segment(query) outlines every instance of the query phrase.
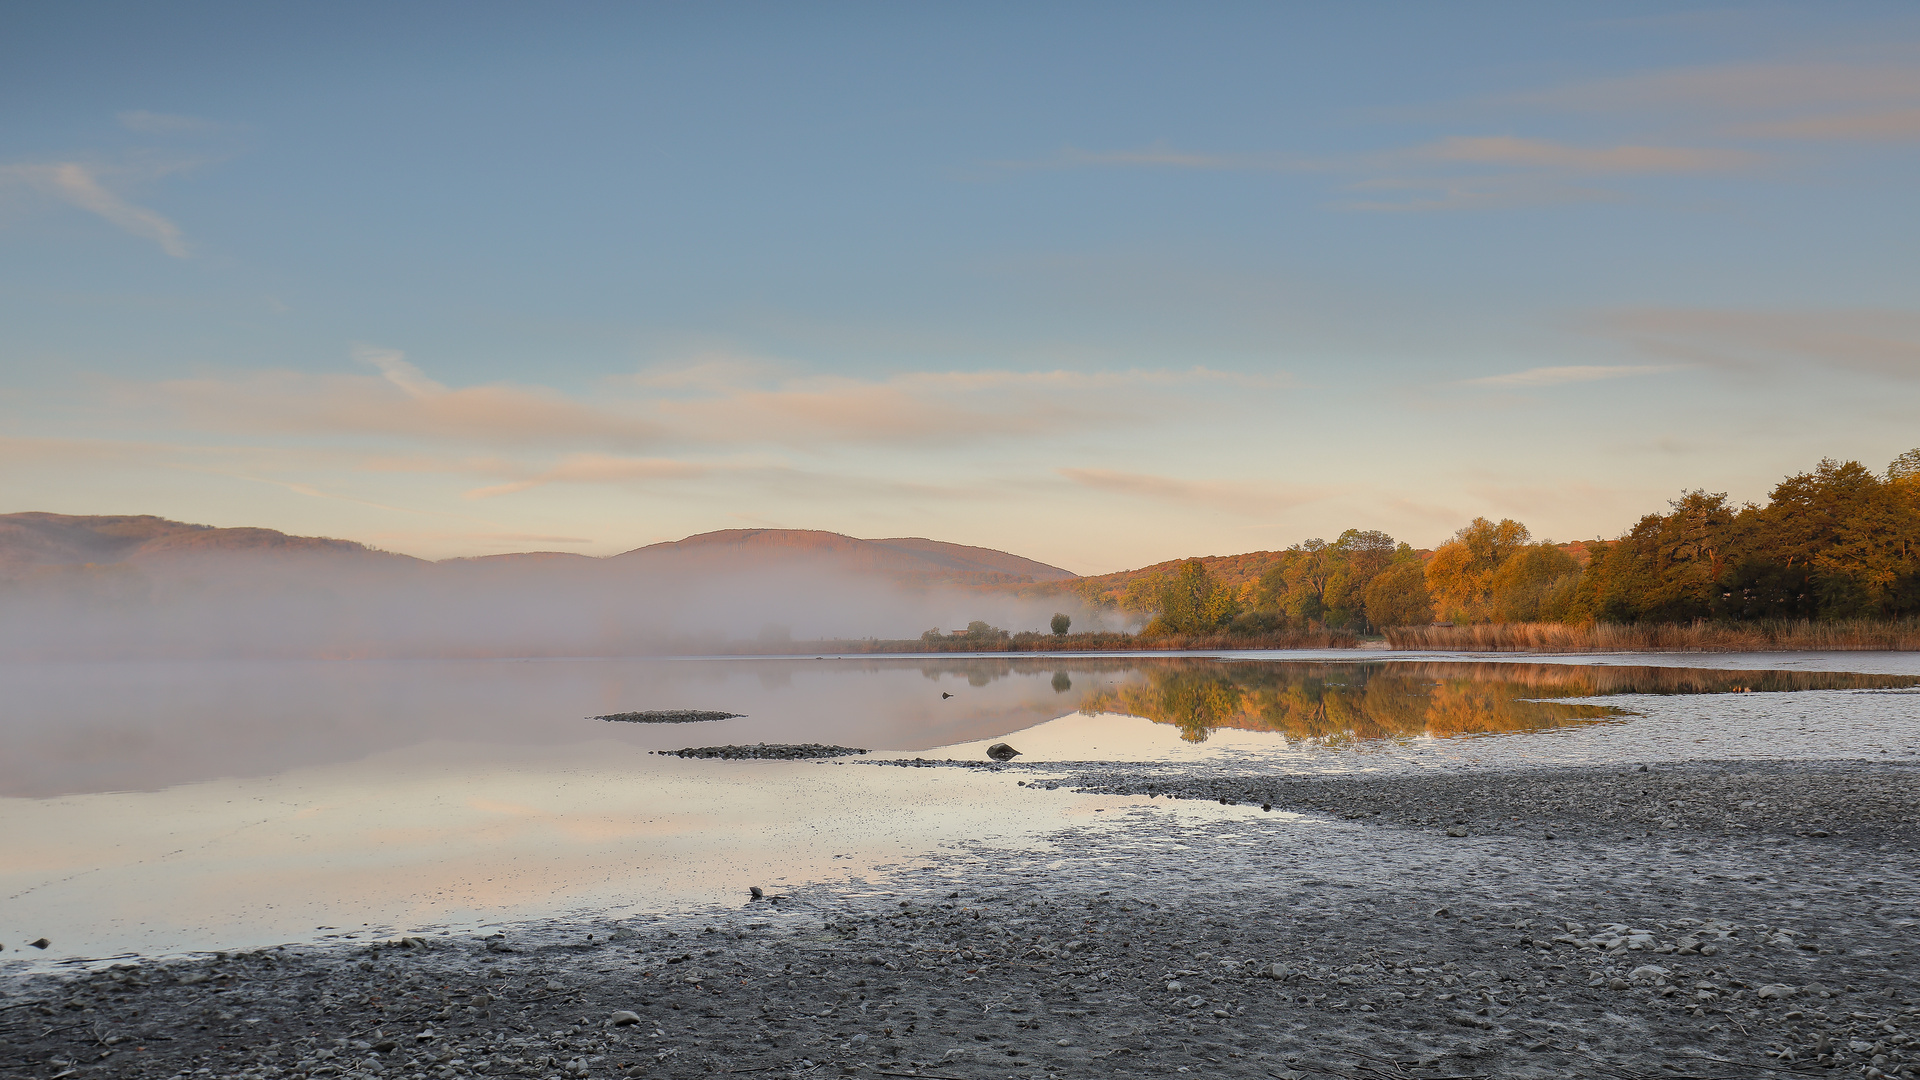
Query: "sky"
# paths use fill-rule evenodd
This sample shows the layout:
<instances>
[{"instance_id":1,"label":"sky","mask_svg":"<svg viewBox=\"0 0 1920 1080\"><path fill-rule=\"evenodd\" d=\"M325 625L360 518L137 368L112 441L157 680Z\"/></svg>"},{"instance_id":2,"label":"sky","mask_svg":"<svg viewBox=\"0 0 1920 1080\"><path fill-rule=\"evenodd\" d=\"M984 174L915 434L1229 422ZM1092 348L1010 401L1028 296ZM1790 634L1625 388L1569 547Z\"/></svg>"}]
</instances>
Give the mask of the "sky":
<instances>
[{"instance_id":1,"label":"sky","mask_svg":"<svg viewBox=\"0 0 1920 1080\"><path fill-rule=\"evenodd\" d=\"M1827 456L1882 468L1920 440L1920 9L1900 3L997 4L14 3L0 40L0 511L131 514L340 537L429 558L539 549L605 554L714 529L783 527L982 544L1091 574L1185 556L1272 549L1358 527L1432 547L1476 515L1520 519L1541 539L1609 538L1693 487L1751 501Z\"/></svg>"}]
</instances>

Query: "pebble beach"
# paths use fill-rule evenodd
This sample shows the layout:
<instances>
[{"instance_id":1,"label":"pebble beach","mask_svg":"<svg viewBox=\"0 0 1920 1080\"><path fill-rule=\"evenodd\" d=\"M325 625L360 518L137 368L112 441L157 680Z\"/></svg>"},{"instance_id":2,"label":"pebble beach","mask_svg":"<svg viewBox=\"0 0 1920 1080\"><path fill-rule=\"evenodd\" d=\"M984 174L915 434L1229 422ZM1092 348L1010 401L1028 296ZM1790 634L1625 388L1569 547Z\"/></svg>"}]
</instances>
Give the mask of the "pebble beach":
<instances>
[{"instance_id":1,"label":"pebble beach","mask_svg":"<svg viewBox=\"0 0 1920 1080\"><path fill-rule=\"evenodd\" d=\"M818 768L992 768L1022 776L1019 798L1058 799L1080 790L1113 796L1097 824L1063 830L1029 851L959 843L923 864L869 882L750 894L743 880L738 904L651 918L552 920L483 935L455 932L352 945L301 945L9 978L0 1001L0 1073L25 1077L588 1077L709 1075L994 1077L1115 1076L1375 1077L1723 1077L1915 1074L1919 768L1873 762L1692 762L1685 765L1284 778L1162 766L857 761ZM1206 800L1215 812L1174 814L1166 800Z\"/></svg>"}]
</instances>

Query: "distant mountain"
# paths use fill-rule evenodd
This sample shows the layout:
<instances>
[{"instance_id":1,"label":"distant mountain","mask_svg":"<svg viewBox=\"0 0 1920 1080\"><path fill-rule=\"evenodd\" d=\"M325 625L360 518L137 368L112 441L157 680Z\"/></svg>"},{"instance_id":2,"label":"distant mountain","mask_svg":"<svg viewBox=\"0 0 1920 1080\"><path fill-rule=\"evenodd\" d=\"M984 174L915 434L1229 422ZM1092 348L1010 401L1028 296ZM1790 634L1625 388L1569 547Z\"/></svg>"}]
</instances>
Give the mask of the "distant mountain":
<instances>
[{"instance_id":1,"label":"distant mountain","mask_svg":"<svg viewBox=\"0 0 1920 1080\"><path fill-rule=\"evenodd\" d=\"M18 573L38 567L121 564L152 564L214 556L319 556L338 561L390 564L423 562L410 557L382 551L352 541L291 535L263 528L221 528L177 522L154 516L83 516L30 512L0 515L0 573Z\"/></svg>"},{"instance_id":2,"label":"distant mountain","mask_svg":"<svg viewBox=\"0 0 1920 1080\"><path fill-rule=\"evenodd\" d=\"M447 560L434 564L344 540L294 536L262 528L221 528L183 523L153 516L78 516L43 513L0 514L0 573L17 574L38 568L120 564L157 565L176 560L246 556L249 562L290 556L386 567L435 565L484 573L590 573L607 570L692 570L723 573L802 562L823 562L840 569L929 583L981 585L1055 582L1075 579L1070 571L1000 551L919 538L861 539L818 530L739 529L706 533L671 542L653 544L603 559L562 552L530 552Z\"/></svg>"},{"instance_id":3,"label":"distant mountain","mask_svg":"<svg viewBox=\"0 0 1920 1080\"><path fill-rule=\"evenodd\" d=\"M820 559L845 568L897 577L962 584L1006 584L1066 581L1077 577L1070 571L1001 551L918 538L864 540L819 530L738 529L703 533L677 541L654 544L613 556L610 561L633 565L680 565L703 568L737 565L761 565Z\"/></svg>"}]
</instances>

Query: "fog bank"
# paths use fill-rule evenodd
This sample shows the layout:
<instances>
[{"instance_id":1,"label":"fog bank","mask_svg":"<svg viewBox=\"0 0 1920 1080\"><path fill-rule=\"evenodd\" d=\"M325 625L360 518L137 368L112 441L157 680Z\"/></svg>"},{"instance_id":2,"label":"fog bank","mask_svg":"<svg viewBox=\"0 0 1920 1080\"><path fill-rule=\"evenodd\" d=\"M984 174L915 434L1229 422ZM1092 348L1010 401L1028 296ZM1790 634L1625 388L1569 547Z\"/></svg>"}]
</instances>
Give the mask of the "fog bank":
<instances>
[{"instance_id":1,"label":"fog bank","mask_svg":"<svg viewBox=\"0 0 1920 1080\"><path fill-rule=\"evenodd\" d=\"M392 556L318 551L271 554L221 552L126 563L35 568L0 581L0 658L17 660L406 658L684 655L762 642L775 652L789 640L912 638L931 628L949 630L979 619L1012 631L1043 630L1054 611L1066 611L1079 629L1094 628L1099 618L1069 593L1021 596L1003 588L915 583L810 554L755 559L661 558L645 562L531 557L438 564Z\"/></svg>"}]
</instances>

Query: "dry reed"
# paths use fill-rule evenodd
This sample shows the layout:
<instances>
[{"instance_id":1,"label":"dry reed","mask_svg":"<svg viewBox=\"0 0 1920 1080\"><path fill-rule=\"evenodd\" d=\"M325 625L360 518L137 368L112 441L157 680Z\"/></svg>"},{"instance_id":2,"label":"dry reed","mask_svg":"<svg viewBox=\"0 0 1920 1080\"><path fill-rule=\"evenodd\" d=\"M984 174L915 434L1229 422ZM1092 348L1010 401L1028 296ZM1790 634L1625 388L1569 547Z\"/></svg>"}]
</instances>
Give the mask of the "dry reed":
<instances>
[{"instance_id":1,"label":"dry reed","mask_svg":"<svg viewBox=\"0 0 1920 1080\"><path fill-rule=\"evenodd\" d=\"M1389 645L1396 650L1515 651L1554 653L1668 651L1720 652L1837 651L1920 651L1920 618L1899 620L1775 621L1744 623L1641 624L1627 625L1598 623L1583 625L1536 623L1402 627L1384 631Z\"/></svg>"},{"instance_id":2,"label":"dry reed","mask_svg":"<svg viewBox=\"0 0 1920 1080\"><path fill-rule=\"evenodd\" d=\"M721 655L851 655L971 653L1015 653L1329 649L1354 649L1359 638L1348 630L1285 630L1249 635L1140 635L1109 632L1056 635L1027 632L1004 636L948 636L935 639L865 639L780 642L744 642L705 646L701 651Z\"/></svg>"}]
</instances>

